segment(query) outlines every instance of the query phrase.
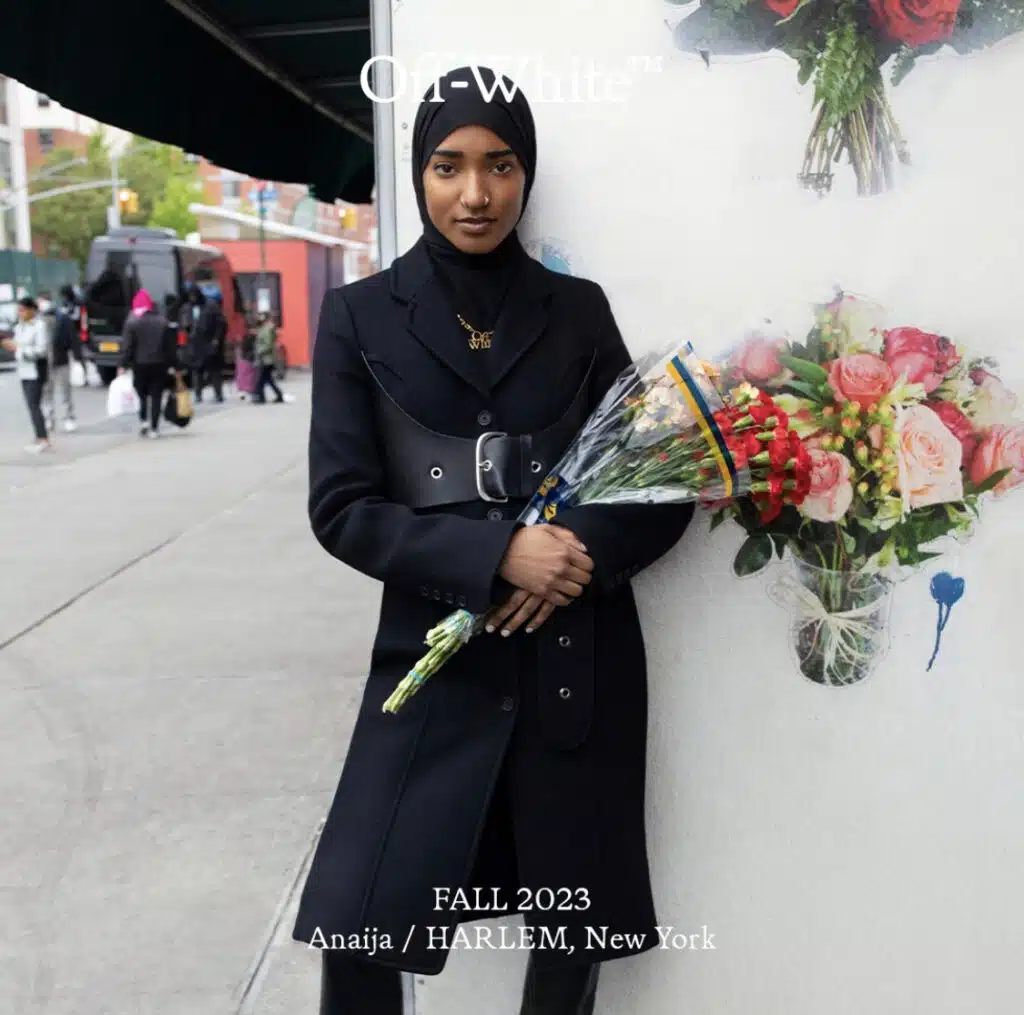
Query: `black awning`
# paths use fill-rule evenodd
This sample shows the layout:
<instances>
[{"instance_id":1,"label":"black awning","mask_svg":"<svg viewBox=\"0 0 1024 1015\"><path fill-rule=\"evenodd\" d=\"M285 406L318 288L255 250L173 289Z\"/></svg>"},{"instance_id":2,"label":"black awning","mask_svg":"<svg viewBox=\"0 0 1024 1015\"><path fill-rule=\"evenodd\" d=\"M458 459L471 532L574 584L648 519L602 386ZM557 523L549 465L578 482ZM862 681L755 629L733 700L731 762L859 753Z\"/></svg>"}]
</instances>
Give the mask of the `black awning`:
<instances>
[{"instance_id":1,"label":"black awning","mask_svg":"<svg viewBox=\"0 0 1024 1015\"><path fill-rule=\"evenodd\" d=\"M321 201L369 202L373 185L373 110L359 83L361 69L371 54L369 0L134 0L91 0L87 3L69 3L65 0L23 0L7 6L0 35L0 71L85 115L205 157L216 164L257 178L309 184Z\"/></svg>"}]
</instances>

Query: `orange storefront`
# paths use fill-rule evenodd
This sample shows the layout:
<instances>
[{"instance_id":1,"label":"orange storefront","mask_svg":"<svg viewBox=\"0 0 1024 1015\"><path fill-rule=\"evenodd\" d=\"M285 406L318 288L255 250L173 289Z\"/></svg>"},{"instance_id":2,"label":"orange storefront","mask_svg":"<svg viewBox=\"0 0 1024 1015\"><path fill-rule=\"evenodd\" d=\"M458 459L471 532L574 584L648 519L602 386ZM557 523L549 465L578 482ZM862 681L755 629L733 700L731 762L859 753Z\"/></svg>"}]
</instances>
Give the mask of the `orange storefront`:
<instances>
[{"instance_id":1,"label":"orange storefront","mask_svg":"<svg viewBox=\"0 0 1024 1015\"><path fill-rule=\"evenodd\" d=\"M344 283L344 249L339 246L327 246L301 239L267 238L264 243L266 273L280 293L279 308L280 320L279 337L286 348L289 366L308 367L321 304L326 290ZM242 239L218 239L210 241L225 253L235 273L254 276L261 272L260 244L258 240Z\"/></svg>"}]
</instances>

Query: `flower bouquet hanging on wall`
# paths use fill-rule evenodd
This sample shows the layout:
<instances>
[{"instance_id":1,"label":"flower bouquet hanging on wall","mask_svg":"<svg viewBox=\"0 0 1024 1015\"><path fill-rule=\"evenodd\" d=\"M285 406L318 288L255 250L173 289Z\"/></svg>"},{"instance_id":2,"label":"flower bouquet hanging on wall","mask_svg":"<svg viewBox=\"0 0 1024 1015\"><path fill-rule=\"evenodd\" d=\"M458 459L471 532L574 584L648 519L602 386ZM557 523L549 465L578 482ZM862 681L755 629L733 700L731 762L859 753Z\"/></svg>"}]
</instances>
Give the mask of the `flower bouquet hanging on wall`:
<instances>
[{"instance_id":1,"label":"flower bouquet hanging on wall","mask_svg":"<svg viewBox=\"0 0 1024 1015\"><path fill-rule=\"evenodd\" d=\"M711 528L732 517L748 533L733 562L737 576L754 574L788 553L792 572L772 586L773 595L793 614L792 638L802 674L814 682L835 686L855 684L869 675L887 645L889 604L894 581L942 554L935 541L947 536L965 538L978 518L983 496L999 496L1024 483L1024 421L1014 417L1018 399L1001 384L993 360L969 357L964 347L945 337L911 326L887 327L882 307L844 293L817 309L814 322L803 342L751 334L722 367L723 382L751 384L785 410L811 461L809 492L799 505L785 505L767 518L740 500L716 508Z\"/></svg>"},{"instance_id":2,"label":"flower bouquet hanging on wall","mask_svg":"<svg viewBox=\"0 0 1024 1015\"><path fill-rule=\"evenodd\" d=\"M813 120L799 178L804 186L825 195L833 187L833 167L845 157L855 173L859 195L876 194L892 188L896 164L910 162L910 150L890 103L883 68L892 61L887 75L894 86L906 76L921 55L932 53L947 44L961 52L985 46L1024 28L1024 0L703 0L697 10L676 26L676 43L681 49L699 52L709 64L715 55L781 50L797 61L799 82L813 85Z\"/></svg>"}]
</instances>

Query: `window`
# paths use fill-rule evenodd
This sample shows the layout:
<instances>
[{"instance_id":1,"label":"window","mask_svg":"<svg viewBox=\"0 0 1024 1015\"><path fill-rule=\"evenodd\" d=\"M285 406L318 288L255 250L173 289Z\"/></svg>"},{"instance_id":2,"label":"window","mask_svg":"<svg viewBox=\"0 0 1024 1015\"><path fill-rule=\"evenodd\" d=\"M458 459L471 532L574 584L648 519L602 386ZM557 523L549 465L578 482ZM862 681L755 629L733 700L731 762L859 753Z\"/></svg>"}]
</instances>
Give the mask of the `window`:
<instances>
[{"instance_id":1,"label":"window","mask_svg":"<svg viewBox=\"0 0 1024 1015\"><path fill-rule=\"evenodd\" d=\"M41 128L38 132L38 137L40 149L42 153L47 154L54 149L54 145L53 130L46 128Z\"/></svg>"},{"instance_id":2,"label":"window","mask_svg":"<svg viewBox=\"0 0 1024 1015\"><path fill-rule=\"evenodd\" d=\"M47 108L51 106L51 101L49 97L42 93L37 93L37 104L38 108Z\"/></svg>"},{"instance_id":3,"label":"window","mask_svg":"<svg viewBox=\"0 0 1024 1015\"><path fill-rule=\"evenodd\" d=\"M238 199L241 195L241 182L237 179L232 179L228 180L224 180L222 184L222 193L225 198L231 198Z\"/></svg>"},{"instance_id":4,"label":"window","mask_svg":"<svg viewBox=\"0 0 1024 1015\"><path fill-rule=\"evenodd\" d=\"M248 313L254 314L268 311L279 328L283 323L281 281L281 273L269 271L264 273L256 272L239 272L234 275Z\"/></svg>"}]
</instances>

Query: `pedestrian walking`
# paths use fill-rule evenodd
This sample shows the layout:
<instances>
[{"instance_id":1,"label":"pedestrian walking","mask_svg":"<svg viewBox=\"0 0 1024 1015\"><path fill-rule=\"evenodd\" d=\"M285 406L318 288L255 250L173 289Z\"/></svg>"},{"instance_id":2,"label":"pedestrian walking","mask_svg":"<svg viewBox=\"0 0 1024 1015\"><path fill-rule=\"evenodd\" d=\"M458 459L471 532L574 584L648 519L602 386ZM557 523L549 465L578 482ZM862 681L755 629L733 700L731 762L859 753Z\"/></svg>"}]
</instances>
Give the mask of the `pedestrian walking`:
<instances>
[{"instance_id":1,"label":"pedestrian walking","mask_svg":"<svg viewBox=\"0 0 1024 1015\"><path fill-rule=\"evenodd\" d=\"M71 379L71 363L73 358L81 363L84 374L85 366L82 357L78 332L65 304L56 307L47 297L38 300L40 314L47 326L51 349L48 378L43 397L43 409L48 428L52 433L57 427L58 405L65 432L73 432L77 427Z\"/></svg>"},{"instance_id":2,"label":"pedestrian walking","mask_svg":"<svg viewBox=\"0 0 1024 1015\"><path fill-rule=\"evenodd\" d=\"M277 334L275 325L269 313L260 314L254 349L254 362L258 372L253 402L259 404L266 403L266 388L269 386L275 396L275 403L285 402L285 396L278 386L274 377L277 343Z\"/></svg>"},{"instance_id":3,"label":"pedestrian walking","mask_svg":"<svg viewBox=\"0 0 1024 1015\"><path fill-rule=\"evenodd\" d=\"M197 403L202 401L203 391L208 384L213 388L216 402L224 402L223 383L225 345L227 333L227 321L222 309L219 293L206 298L197 290L202 301L192 332L191 343L194 368L194 398Z\"/></svg>"},{"instance_id":4,"label":"pedestrian walking","mask_svg":"<svg viewBox=\"0 0 1024 1015\"><path fill-rule=\"evenodd\" d=\"M15 355L16 368L36 438L34 443L25 449L31 453L39 453L50 449L51 445L42 408L43 391L48 378L49 342L46 324L38 311L38 303L31 297L24 297L18 301L18 319L11 338L2 340L4 347Z\"/></svg>"},{"instance_id":5,"label":"pedestrian walking","mask_svg":"<svg viewBox=\"0 0 1024 1015\"><path fill-rule=\"evenodd\" d=\"M645 646L629 579L664 555L680 538L694 513L691 505L587 505L559 511L557 524L522 526L516 519L631 358L600 285L549 270L525 252L516 232L534 182L538 158L532 113L522 90L484 68L461 68L442 77L423 99L412 129L412 176L424 234L384 272L330 291L324 299L313 356L308 509L314 536L332 557L383 583L380 613L360 708L338 785L302 893L293 938L322 948L321 1015L403 1013L400 972L441 973L459 923L521 912L532 939L520 1015L589 1015L594 1007L600 963L659 946L647 857L645 827L647 712ZM396 714L383 714L382 705L423 652L423 634L457 607L489 616L488 631L468 644Z\"/></svg>"},{"instance_id":6,"label":"pedestrian walking","mask_svg":"<svg viewBox=\"0 0 1024 1015\"><path fill-rule=\"evenodd\" d=\"M141 288L133 299L132 311L124 327L122 338L122 354L118 374L132 370L134 388L139 398L140 436L156 438L159 434L163 394L167 390L169 375L176 369L176 330L156 307L148 291Z\"/></svg>"}]
</instances>

